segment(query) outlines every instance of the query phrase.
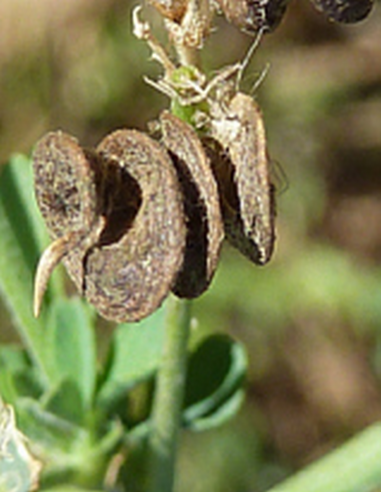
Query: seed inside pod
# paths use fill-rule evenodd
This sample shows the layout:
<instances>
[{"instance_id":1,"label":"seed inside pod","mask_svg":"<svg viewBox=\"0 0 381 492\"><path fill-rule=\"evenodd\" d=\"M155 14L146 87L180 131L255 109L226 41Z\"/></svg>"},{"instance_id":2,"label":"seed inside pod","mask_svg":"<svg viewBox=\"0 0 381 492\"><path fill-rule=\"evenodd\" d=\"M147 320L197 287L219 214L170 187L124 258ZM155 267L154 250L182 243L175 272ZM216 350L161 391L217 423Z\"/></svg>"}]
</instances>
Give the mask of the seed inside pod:
<instances>
[{"instance_id":1,"label":"seed inside pod","mask_svg":"<svg viewBox=\"0 0 381 492\"><path fill-rule=\"evenodd\" d=\"M339 23L356 23L366 18L371 11L374 4L374 0L311 0L316 9L325 14L330 19Z\"/></svg>"},{"instance_id":2,"label":"seed inside pod","mask_svg":"<svg viewBox=\"0 0 381 492\"><path fill-rule=\"evenodd\" d=\"M211 281L217 266L222 241L224 236L223 227L218 195L218 189L209 162L202 145L195 131L187 123L165 110L160 117L163 142L169 151L177 170L184 197L184 208L187 224L187 234L184 261L173 288L174 293L180 297L191 298L198 296L206 290Z\"/></svg>"},{"instance_id":3,"label":"seed inside pod","mask_svg":"<svg viewBox=\"0 0 381 492\"><path fill-rule=\"evenodd\" d=\"M74 139L59 132L50 134L38 143L34 155L35 181L37 200L54 241L41 258L36 276L37 310L42 297L41 289L55 266L61 259L78 289L96 308L105 318L115 321L136 321L150 314L159 306L170 290L181 264L185 240L185 227L180 193L176 174L169 156L159 145L147 136L132 130L122 130L112 134L103 141L95 153L87 153L80 148Z\"/></svg>"},{"instance_id":4,"label":"seed inside pod","mask_svg":"<svg viewBox=\"0 0 381 492\"><path fill-rule=\"evenodd\" d=\"M228 240L246 256L256 263L262 265L268 262L272 256L275 239L275 211L274 188L271 182L266 139L263 118L259 107L250 96L238 92L227 105L215 102L212 108L211 129L211 139L205 141L219 186L225 226L225 230Z\"/></svg>"},{"instance_id":5,"label":"seed inside pod","mask_svg":"<svg viewBox=\"0 0 381 492\"><path fill-rule=\"evenodd\" d=\"M249 34L256 34L261 31L266 32L273 31L279 24L282 19L287 7L289 0L216 0L227 19L227 20L243 31Z\"/></svg>"}]
</instances>

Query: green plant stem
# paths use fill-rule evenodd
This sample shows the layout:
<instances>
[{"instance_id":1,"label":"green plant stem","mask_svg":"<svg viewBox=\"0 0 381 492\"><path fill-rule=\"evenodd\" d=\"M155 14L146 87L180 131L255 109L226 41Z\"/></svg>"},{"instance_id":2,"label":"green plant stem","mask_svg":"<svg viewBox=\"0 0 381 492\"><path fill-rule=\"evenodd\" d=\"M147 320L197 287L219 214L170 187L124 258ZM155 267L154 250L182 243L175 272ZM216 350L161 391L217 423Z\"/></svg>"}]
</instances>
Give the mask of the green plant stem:
<instances>
[{"instance_id":1,"label":"green plant stem","mask_svg":"<svg viewBox=\"0 0 381 492\"><path fill-rule=\"evenodd\" d=\"M179 431L181 422L181 413L183 401L187 356L187 349L190 327L190 302L178 299L171 295L167 302L167 319L162 362L158 373L156 390L154 398L151 428L149 439L148 492L169 492L173 490L175 466Z\"/></svg>"},{"instance_id":2,"label":"green plant stem","mask_svg":"<svg viewBox=\"0 0 381 492\"><path fill-rule=\"evenodd\" d=\"M375 424L359 434L338 449L329 454L269 491L270 492L365 492L380 490L381 484L381 424Z\"/></svg>"}]
</instances>

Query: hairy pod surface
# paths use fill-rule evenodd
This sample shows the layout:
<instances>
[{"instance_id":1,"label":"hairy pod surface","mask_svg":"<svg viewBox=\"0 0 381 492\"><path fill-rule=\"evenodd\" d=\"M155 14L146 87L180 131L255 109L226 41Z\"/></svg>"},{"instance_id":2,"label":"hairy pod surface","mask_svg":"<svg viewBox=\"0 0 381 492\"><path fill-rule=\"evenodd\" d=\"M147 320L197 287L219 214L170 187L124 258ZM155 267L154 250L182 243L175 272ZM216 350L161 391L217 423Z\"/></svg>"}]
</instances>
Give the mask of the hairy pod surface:
<instances>
[{"instance_id":1,"label":"hairy pod surface","mask_svg":"<svg viewBox=\"0 0 381 492\"><path fill-rule=\"evenodd\" d=\"M96 217L99 208L98 195L99 180L98 171L98 157L93 153L84 151L78 144L76 139L62 132L49 132L36 145L33 156L34 168L34 178L35 192L38 205L49 230L54 238L60 237L68 230L89 230Z\"/></svg>"},{"instance_id":2,"label":"hairy pod surface","mask_svg":"<svg viewBox=\"0 0 381 492\"><path fill-rule=\"evenodd\" d=\"M35 186L37 201L53 241L40 260L36 276L37 312L47 280L55 266L61 259L79 291L91 302L103 317L115 321L136 321L150 314L159 306L170 290L182 262L185 239L185 227L183 209L177 176L169 156L159 144L140 132L132 130L120 130L105 138L94 153L83 151L73 138L59 132L49 134L37 144L34 157Z\"/></svg>"},{"instance_id":3,"label":"hairy pod surface","mask_svg":"<svg viewBox=\"0 0 381 492\"><path fill-rule=\"evenodd\" d=\"M212 279L218 263L221 245L224 237L223 225L218 194L218 189L205 151L195 131L186 123L176 116L165 110L160 117L163 142L170 153L178 173L184 197L184 206L187 228L186 246L183 264L173 288L174 293L180 297L191 298L196 297L206 290Z\"/></svg>"},{"instance_id":4,"label":"hairy pod surface","mask_svg":"<svg viewBox=\"0 0 381 492\"><path fill-rule=\"evenodd\" d=\"M229 241L251 260L259 265L263 265L269 261L273 253L275 238L275 211L274 188L271 182L265 130L262 114L259 107L250 96L237 92L226 105L221 103L216 105L211 121L211 138L205 141L219 186L226 235Z\"/></svg>"}]
</instances>

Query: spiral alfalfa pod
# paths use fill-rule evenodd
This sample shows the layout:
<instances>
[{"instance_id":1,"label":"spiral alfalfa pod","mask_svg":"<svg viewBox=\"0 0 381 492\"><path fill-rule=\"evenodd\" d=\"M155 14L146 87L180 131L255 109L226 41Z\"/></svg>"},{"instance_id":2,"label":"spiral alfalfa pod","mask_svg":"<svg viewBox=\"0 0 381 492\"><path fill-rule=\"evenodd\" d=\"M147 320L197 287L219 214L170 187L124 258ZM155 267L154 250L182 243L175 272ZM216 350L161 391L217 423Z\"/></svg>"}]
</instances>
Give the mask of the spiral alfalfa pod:
<instances>
[{"instance_id":1,"label":"spiral alfalfa pod","mask_svg":"<svg viewBox=\"0 0 381 492\"><path fill-rule=\"evenodd\" d=\"M210 157L215 175L218 183L226 236L230 243L241 251L245 256L258 265L264 265L270 260L273 252L275 240L275 193L274 186L271 181L271 174L264 123L262 113L257 103L248 95L238 92L226 101L216 100L212 103L211 110L209 137L203 140Z\"/></svg>"},{"instance_id":2,"label":"spiral alfalfa pod","mask_svg":"<svg viewBox=\"0 0 381 492\"><path fill-rule=\"evenodd\" d=\"M92 304L104 318L119 322L139 320L152 313L160 305L171 289L182 264L186 234L182 198L176 173L172 161L163 147L148 136L135 130L119 130L106 137L94 152L84 151L73 138L61 132L51 132L37 143L34 153L35 190L37 201L53 241L41 257L35 280L35 313L38 314L48 279L56 264L62 261L80 293Z\"/></svg>"},{"instance_id":3,"label":"spiral alfalfa pod","mask_svg":"<svg viewBox=\"0 0 381 492\"><path fill-rule=\"evenodd\" d=\"M210 163L200 140L196 133L190 125L168 111L164 111L160 117L160 122L163 143L168 150L176 167L181 185L184 198L184 211L186 216L187 234L183 265L178 275L173 289L174 293L180 297L191 298L196 297L206 290L210 283L218 264L220 250L224 235L217 185L212 172Z\"/></svg>"}]
</instances>

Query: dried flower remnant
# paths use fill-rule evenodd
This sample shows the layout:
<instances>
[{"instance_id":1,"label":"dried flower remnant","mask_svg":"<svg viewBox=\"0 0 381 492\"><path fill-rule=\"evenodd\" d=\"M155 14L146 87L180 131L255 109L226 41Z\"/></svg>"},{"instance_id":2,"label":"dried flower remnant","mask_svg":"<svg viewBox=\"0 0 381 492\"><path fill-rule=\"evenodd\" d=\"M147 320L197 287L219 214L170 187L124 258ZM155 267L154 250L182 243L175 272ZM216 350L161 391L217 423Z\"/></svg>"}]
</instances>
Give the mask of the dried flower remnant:
<instances>
[{"instance_id":1,"label":"dried flower remnant","mask_svg":"<svg viewBox=\"0 0 381 492\"><path fill-rule=\"evenodd\" d=\"M182 20L186 12L188 4L188 0L149 0L149 3L155 7L160 13L163 17L169 19L174 22L181 23Z\"/></svg>"},{"instance_id":2,"label":"dried flower remnant","mask_svg":"<svg viewBox=\"0 0 381 492\"><path fill-rule=\"evenodd\" d=\"M146 21L141 20L139 16L141 8L137 6L133 11L132 15L133 31L134 35L139 39L144 40L148 45L152 52L152 58L160 63L164 69L164 77L156 81L146 77L144 79L147 83L156 89L165 94L171 99L172 107L176 106L180 109L177 104L178 92L187 94L194 95L194 90L189 83L192 80L196 86L203 86L206 80L206 76L191 63L187 63L178 67L171 60L165 49L153 35L151 31L150 24ZM175 109L174 112L179 113Z\"/></svg>"},{"instance_id":3,"label":"dried flower remnant","mask_svg":"<svg viewBox=\"0 0 381 492\"><path fill-rule=\"evenodd\" d=\"M316 9L323 13L331 20L340 23L356 23L366 18L370 13L374 4L374 0L311 0Z\"/></svg>"},{"instance_id":4,"label":"dried flower remnant","mask_svg":"<svg viewBox=\"0 0 381 492\"><path fill-rule=\"evenodd\" d=\"M35 283L35 312L38 314L47 281L55 265L62 260L77 288L105 318L115 321L136 321L150 314L159 306L170 290L181 265L185 240L185 228L183 210L177 177L170 158L162 147L147 136L134 130L122 130L112 134L102 141L96 152L83 151L73 138L60 132L51 133L39 140L34 153L35 190L38 204L49 230L53 242L43 255L38 266Z\"/></svg>"},{"instance_id":5,"label":"dried flower remnant","mask_svg":"<svg viewBox=\"0 0 381 492\"><path fill-rule=\"evenodd\" d=\"M289 0L216 0L219 6L223 12L227 20L241 30L251 35L255 35L259 33L264 33L273 31L280 23L285 13Z\"/></svg>"},{"instance_id":6,"label":"dried flower remnant","mask_svg":"<svg viewBox=\"0 0 381 492\"><path fill-rule=\"evenodd\" d=\"M181 51L183 47L199 49L203 46L203 42L210 32L210 26L213 15L209 0L148 0L161 14L164 18L165 25L171 40L176 47Z\"/></svg>"},{"instance_id":7,"label":"dried flower remnant","mask_svg":"<svg viewBox=\"0 0 381 492\"><path fill-rule=\"evenodd\" d=\"M184 196L185 212L187 223L187 233L186 246L183 265L178 275L173 291L180 297L192 298L198 296L208 288L217 266L221 246L224 234L217 187L210 165L200 140L192 127L168 111L164 111L160 117L160 121L163 137L163 143L169 151L177 169Z\"/></svg>"}]
</instances>

